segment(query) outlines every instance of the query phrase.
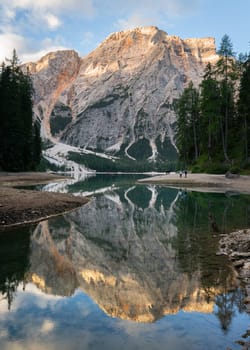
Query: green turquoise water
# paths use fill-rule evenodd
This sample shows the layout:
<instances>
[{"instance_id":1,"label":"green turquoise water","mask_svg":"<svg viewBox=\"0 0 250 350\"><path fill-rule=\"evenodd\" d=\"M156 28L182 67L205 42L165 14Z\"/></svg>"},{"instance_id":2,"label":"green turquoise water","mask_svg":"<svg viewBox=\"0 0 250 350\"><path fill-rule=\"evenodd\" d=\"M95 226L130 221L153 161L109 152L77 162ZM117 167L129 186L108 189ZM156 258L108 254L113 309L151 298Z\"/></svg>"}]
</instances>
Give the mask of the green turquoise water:
<instances>
[{"instance_id":1,"label":"green turquoise water","mask_svg":"<svg viewBox=\"0 0 250 350\"><path fill-rule=\"evenodd\" d=\"M98 175L83 181L67 184L62 187L51 186L50 191L54 189L76 193L80 195L91 194L91 199L88 204L70 213L20 229L0 233L0 349L155 349L176 350L241 349L236 340L245 340L241 337L250 327L250 318L244 307L244 292L225 256L216 255L220 235L237 229L250 227L250 196L231 193L213 193L193 192L158 186L137 185L135 176Z\"/></svg>"}]
</instances>

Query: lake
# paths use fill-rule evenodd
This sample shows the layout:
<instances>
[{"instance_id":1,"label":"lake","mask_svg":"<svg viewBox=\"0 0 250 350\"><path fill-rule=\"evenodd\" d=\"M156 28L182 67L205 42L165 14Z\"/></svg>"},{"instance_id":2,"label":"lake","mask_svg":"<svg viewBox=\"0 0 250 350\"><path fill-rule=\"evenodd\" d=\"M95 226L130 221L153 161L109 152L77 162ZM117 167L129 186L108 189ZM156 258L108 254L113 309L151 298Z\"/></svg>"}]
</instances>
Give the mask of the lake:
<instances>
[{"instance_id":1,"label":"lake","mask_svg":"<svg viewBox=\"0 0 250 350\"><path fill-rule=\"evenodd\" d=\"M216 255L220 233L227 233L237 229L250 227L250 196L233 193L211 193L195 192L161 186L138 185L135 180L141 176L115 175L99 175L80 181L73 181L39 186L40 190L68 192L91 196L90 202L77 210L39 223L0 234L0 350L33 349L68 349L147 349L182 350L241 349L237 342L249 328L250 317L244 310L244 292L225 256Z\"/></svg>"}]
</instances>

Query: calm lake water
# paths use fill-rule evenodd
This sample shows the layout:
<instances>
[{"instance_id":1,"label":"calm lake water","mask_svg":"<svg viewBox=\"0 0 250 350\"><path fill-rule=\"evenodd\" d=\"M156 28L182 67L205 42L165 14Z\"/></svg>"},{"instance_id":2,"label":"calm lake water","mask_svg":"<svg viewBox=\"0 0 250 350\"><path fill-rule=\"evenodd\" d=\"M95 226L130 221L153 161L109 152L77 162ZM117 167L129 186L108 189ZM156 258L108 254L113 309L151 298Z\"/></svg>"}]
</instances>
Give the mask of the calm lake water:
<instances>
[{"instance_id":1,"label":"calm lake water","mask_svg":"<svg viewBox=\"0 0 250 350\"><path fill-rule=\"evenodd\" d=\"M136 176L123 176L99 175L84 181L46 185L42 190L70 192L80 195L92 194L91 201L86 205L70 213L27 227L0 234L0 350L39 349L53 350L58 349L146 349L185 350L238 349L242 348L234 341L240 340L250 325L250 316L244 312L244 294L226 257L216 255L219 234L250 226L250 196L245 195L192 192L159 186L136 185Z\"/></svg>"}]
</instances>

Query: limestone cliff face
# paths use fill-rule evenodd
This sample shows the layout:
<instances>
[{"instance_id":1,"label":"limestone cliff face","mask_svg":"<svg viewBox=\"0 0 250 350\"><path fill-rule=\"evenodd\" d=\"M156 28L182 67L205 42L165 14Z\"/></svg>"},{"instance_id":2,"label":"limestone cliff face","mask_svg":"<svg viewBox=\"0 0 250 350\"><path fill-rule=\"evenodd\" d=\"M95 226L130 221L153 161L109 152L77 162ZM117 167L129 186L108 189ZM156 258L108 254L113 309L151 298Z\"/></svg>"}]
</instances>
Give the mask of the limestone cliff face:
<instances>
[{"instance_id":1,"label":"limestone cliff face","mask_svg":"<svg viewBox=\"0 0 250 350\"><path fill-rule=\"evenodd\" d=\"M150 157L162 156L174 150L174 137L173 124L176 118L171 105L191 79L197 86L201 80L206 63L217 61L214 38L183 40L176 36L171 36L155 27L143 27L127 31L112 34L92 52L87 56L80 59L74 51L60 51L46 56L38 62L30 65L36 94L35 99L35 111L43 121L46 136L51 135L50 124L51 118L60 125L54 135L62 141L69 144L94 149L99 149L106 152L118 152L129 157L136 158L136 149L146 150ZM67 110L67 120L63 118Z\"/></svg>"},{"instance_id":2,"label":"limestone cliff face","mask_svg":"<svg viewBox=\"0 0 250 350\"><path fill-rule=\"evenodd\" d=\"M50 119L57 106L59 97L63 101L62 106L66 106L70 109L70 98L69 94L65 95L64 91L69 87L76 78L79 70L81 60L77 53L72 50L68 50L64 51L59 51L48 54L35 63L29 63L25 65L28 69L32 78L35 92L34 99L34 112L37 118L39 118L42 122L42 130L44 136L51 134ZM61 107L62 111L63 107Z\"/></svg>"}]
</instances>

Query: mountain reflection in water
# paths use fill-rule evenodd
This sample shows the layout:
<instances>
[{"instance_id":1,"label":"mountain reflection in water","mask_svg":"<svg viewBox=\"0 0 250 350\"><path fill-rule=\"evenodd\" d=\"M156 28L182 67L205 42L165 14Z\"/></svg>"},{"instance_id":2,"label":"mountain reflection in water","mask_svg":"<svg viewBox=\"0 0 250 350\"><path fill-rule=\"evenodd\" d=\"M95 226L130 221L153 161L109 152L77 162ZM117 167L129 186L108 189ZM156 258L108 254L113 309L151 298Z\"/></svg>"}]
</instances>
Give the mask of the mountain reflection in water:
<instances>
[{"instance_id":1,"label":"mountain reflection in water","mask_svg":"<svg viewBox=\"0 0 250 350\"><path fill-rule=\"evenodd\" d=\"M229 196L218 194L191 192L155 186L134 185L108 187L106 192L93 198L88 204L73 212L40 223L34 227L22 229L22 234L18 231L9 245L7 234L1 234L1 260L0 289L10 308L15 296L17 286L22 282L23 288L30 283L46 294L60 296L70 296L80 290L87 294L107 315L121 319L147 323L152 323L166 315L177 314L180 310L205 314L215 313L223 330L227 331L235 314L243 311L243 294L233 271L225 257L216 255L219 234L235 229L249 226L249 216L250 200L249 196Z\"/></svg>"}]
</instances>

